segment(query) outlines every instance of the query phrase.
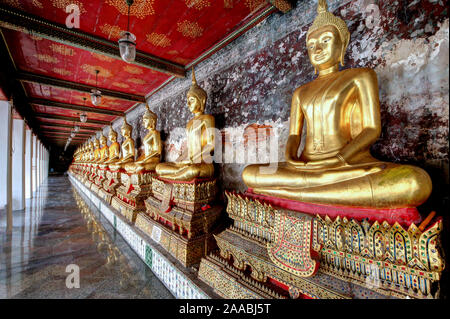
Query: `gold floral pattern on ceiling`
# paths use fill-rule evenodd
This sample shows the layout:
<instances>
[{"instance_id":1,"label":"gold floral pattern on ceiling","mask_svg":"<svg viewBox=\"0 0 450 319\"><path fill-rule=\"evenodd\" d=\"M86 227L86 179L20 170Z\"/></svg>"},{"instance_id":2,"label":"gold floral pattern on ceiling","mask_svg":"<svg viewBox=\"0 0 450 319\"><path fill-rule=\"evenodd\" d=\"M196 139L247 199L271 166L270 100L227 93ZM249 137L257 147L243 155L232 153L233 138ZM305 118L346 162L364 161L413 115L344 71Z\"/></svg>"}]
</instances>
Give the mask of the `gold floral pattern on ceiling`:
<instances>
[{"instance_id":1,"label":"gold floral pattern on ceiling","mask_svg":"<svg viewBox=\"0 0 450 319\"><path fill-rule=\"evenodd\" d=\"M96 66L87 64L83 64L81 67L82 70L87 73L94 76L95 78L96 74L96 70L99 70L98 77L103 77L107 78L112 76L112 75L111 71L107 69L100 66Z\"/></svg>"},{"instance_id":2,"label":"gold floral pattern on ceiling","mask_svg":"<svg viewBox=\"0 0 450 319\"><path fill-rule=\"evenodd\" d=\"M35 35L30 35L30 38L36 41L40 41L44 39L43 38L39 36Z\"/></svg>"},{"instance_id":3,"label":"gold floral pattern on ceiling","mask_svg":"<svg viewBox=\"0 0 450 319\"><path fill-rule=\"evenodd\" d=\"M147 35L147 41L153 45L156 46L164 48L170 46L171 44L171 40L166 35L153 32L153 33Z\"/></svg>"},{"instance_id":4,"label":"gold floral pattern on ceiling","mask_svg":"<svg viewBox=\"0 0 450 319\"><path fill-rule=\"evenodd\" d=\"M174 59L174 61L183 65L185 65L189 63L191 61L189 60L184 58L178 57Z\"/></svg>"},{"instance_id":5,"label":"gold floral pattern on ceiling","mask_svg":"<svg viewBox=\"0 0 450 319\"><path fill-rule=\"evenodd\" d=\"M118 39L120 38L120 34L122 31L122 30L119 26L115 25L114 26L109 24L105 24L101 26L100 25L101 32L110 38L114 39Z\"/></svg>"},{"instance_id":6,"label":"gold floral pattern on ceiling","mask_svg":"<svg viewBox=\"0 0 450 319\"><path fill-rule=\"evenodd\" d=\"M224 8L228 9L233 8L233 0L224 0Z\"/></svg>"},{"instance_id":7,"label":"gold floral pattern on ceiling","mask_svg":"<svg viewBox=\"0 0 450 319\"><path fill-rule=\"evenodd\" d=\"M52 71L63 76L67 76L72 75L72 71L61 68L53 68Z\"/></svg>"},{"instance_id":8,"label":"gold floral pattern on ceiling","mask_svg":"<svg viewBox=\"0 0 450 319\"><path fill-rule=\"evenodd\" d=\"M75 53L75 51L71 48L64 45L61 45L54 43L52 45L51 43L50 49L55 53L57 53L66 56L73 56Z\"/></svg>"},{"instance_id":9,"label":"gold floral pattern on ceiling","mask_svg":"<svg viewBox=\"0 0 450 319\"><path fill-rule=\"evenodd\" d=\"M265 4L263 5L267 4L266 0L245 0L244 5L252 12L257 9L262 5Z\"/></svg>"},{"instance_id":10,"label":"gold floral pattern on ceiling","mask_svg":"<svg viewBox=\"0 0 450 319\"><path fill-rule=\"evenodd\" d=\"M146 81L142 79L138 78L130 78L125 81L138 85L142 85L146 84Z\"/></svg>"},{"instance_id":11,"label":"gold floral pattern on ceiling","mask_svg":"<svg viewBox=\"0 0 450 319\"><path fill-rule=\"evenodd\" d=\"M198 10L201 10L211 5L210 0L185 0L186 6L189 8L194 8Z\"/></svg>"},{"instance_id":12,"label":"gold floral pattern on ceiling","mask_svg":"<svg viewBox=\"0 0 450 319\"><path fill-rule=\"evenodd\" d=\"M10 6L18 9L22 9L22 6L18 0L3 0L2 3L4 3Z\"/></svg>"},{"instance_id":13,"label":"gold floral pattern on ceiling","mask_svg":"<svg viewBox=\"0 0 450 319\"><path fill-rule=\"evenodd\" d=\"M66 7L70 5L74 5L78 6L80 14L81 13L85 13L87 12L85 8L84 7L83 3L77 0L52 0L52 2L53 6L66 12Z\"/></svg>"},{"instance_id":14,"label":"gold floral pattern on ceiling","mask_svg":"<svg viewBox=\"0 0 450 319\"><path fill-rule=\"evenodd\" d=\"M33 56L37 58L40 61L48 63L55 63L53 64L59 63L59 60L55 57L45 54L34 54Z\"/></svg>"},{"instance_id":15,"label":"gold floral pattern on ceiling","mask_svg":"<svg viewBox=\"0 0 450 319\"><path fill-rule=\"evenodd\" d=\"M140 68L129 65L127 65L123 70L128 73L133 74L142 74L143 72L141 68L140 70Z\"/></svg>"},{"instance_id":16,"label":"gold floral pattern on ceiling","mask_svg":"<svg viewBox=\"0 0 450 319\"><path fill-rule=\"evenodd\" d=\"M102 61L111 62L113 62L115 59L111 57L99 54L94 52L90 52L90 53L93 57L98 59Z\"/></svg>"},{"instance_id":17,"label":"gold floral pattern on ceiling","mask_svg":"<svg viewBox=\"0 0 450 319\"><path fill-rule=\"evenodd\" d=\"M112 85L117 87L124 88L129 88L129 85L124 83L117 82L113 82Z\"/></svg>"},{"instance_id":18,"label":"gold floral pattern on ceiling","mask_svg":"<svg viewBox=\"0 0 450 319\"><path fill-rule=\"evenodd\" d=\"M32 0L33 7L34 6L38 8L42 9L43 7L42 3L38 0Z\"/></svg>"},{"instance_id":19,"label":"gold floral pattern on ceiling","mask_svg":"<svg viewBox=\"0 0 450 319\"><path fill-rule=\"evenodd\" d=\"M167 53L167 54L172 55L177 55L180 53L176 50L172 50L168 52Z\"/></svg>"},{"instance_id":20,"label":"gold floral pattern on ceiling","mask_svg":"<svg viewBox=\"0 0 450 319\"><path fill-rule=\"evenodd\" d=\"M133 4L130 8L130 16L134 16L140 19L142 19L150 15L154 15L155 11L153 7L155 0L135 0ZM125 0L106 0L106 3L114 7L123 15L128 16L128 6Z\"/></svg>"},{"instance_id":21,"label":"gold floral pattern on ceiling","mask_svg":"<svg viewBox=\"0 0 450 319\"><path fill-rule=\"evenodd\" d=\"M197 22L193 22L185 20L182 22L178 22L177 26L177 31L180 32L183 36L191 38L197 38L202 36L203 34L203 29Z\"/></svg>"}]
</instances>

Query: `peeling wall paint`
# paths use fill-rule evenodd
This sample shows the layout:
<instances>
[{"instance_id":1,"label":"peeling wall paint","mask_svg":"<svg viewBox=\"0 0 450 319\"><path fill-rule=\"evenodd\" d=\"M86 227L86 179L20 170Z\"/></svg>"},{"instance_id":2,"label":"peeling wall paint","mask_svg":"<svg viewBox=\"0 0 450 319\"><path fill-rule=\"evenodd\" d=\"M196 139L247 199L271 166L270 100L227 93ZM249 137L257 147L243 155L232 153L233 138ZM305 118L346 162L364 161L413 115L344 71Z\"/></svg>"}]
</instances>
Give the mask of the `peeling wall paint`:
<instances>
[{"instance_id":1,"label":"peeling wall paint","mask_svg":"<svg viewBox=\"0 0 450 319\"><path fill-rule=\"evenodd\" d=\"M371 67L378 73L382 123L383 127L381 137L372 147L372 154L382 160L400 163L410 163L425 168L432 177L435 190L431 199L430 207L442 207L444 201L448 202L448 195L439 190L440 185L448 185L448 134L449 106L448 82L449 60L449 23L446 2L439 0L416 0L412 1L366 0L336 1L329 1L331 11L345 19L351 32L351 39L345 62L345 67ZM291 97L295 88L312 80L314 76L305 47L306 33L316 14L316 0L299 1L296 8L287 14L274 14L207 60L196 66L196 73L199 83L208 93L206 112L215 115L217 128L240 137L223 147L238 148L244 141L243 131L251 125L271 127L271 134L280 139L277 156L280 161L284 161L284 148L288 133ZM159 117L157 126L165 143L163 158L167 161L174 161L186 146L183 132L174 128L183 128L191 117L186 105L186 94L191 83L189 71L188 78L175 80L147 100L150 106ZM217 165L222 187L227 189L246 190L240 176L245 163L226 163ZM137 147L146 133L142 126L142 115L145 110L143 104L127 114L128 122L134 126L133 137L137 139ZM116 129L120 129L122 119L113 124Z\"/></svg>"}]
</instances>

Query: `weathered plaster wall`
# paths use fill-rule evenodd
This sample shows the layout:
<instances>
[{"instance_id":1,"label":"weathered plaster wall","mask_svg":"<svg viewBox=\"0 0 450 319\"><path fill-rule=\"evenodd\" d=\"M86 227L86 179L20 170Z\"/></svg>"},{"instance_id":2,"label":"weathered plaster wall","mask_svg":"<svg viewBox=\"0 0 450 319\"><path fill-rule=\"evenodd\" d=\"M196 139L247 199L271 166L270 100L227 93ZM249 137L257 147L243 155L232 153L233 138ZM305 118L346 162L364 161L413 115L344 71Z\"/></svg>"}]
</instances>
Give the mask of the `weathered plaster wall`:
<instances>
[{"instance_id":1,"label":"weathered plaster wall","mask_svg":"<svg viewBox=\"0 0 450 319\"><path fill-rule=\"evenodd\" d=\"M348 1L329 1L331 11L345 19L352 34L346 58L346 67L371 67L378 73L383 128L381 137L372 148L373 155L380 159L393 162L416 164L426 169L432 177L435 187L430 208L439 209L448 196L438 186L448 184L448 144L449 96L448 92L449 24L446 3L441 0L392 1L388 0L352 0ZM215 115L217 128L225 135L236 137L235 142L222 143L240 157L243 153L241 147L254 150L255 140L263 144L270 134L279 140L276 157L284 161L284 148L288 133L291 96L295 88L313 79L313 69L309 62L305 46L306 33L316 14L316 1L299 1L296 8L287 14L274 14L237 40L196 67L196 73L199 83L208 93L206 112ZM185 146L183 132L175 128L184 128L191 115L186 106L186 93L191 83L188 78L175 80L162 90L148 99L148 103L159 118L158 126L165 141L165 161L173 161ZM218 164L219 174L223 188L246 189L241 180L241 172L245 164L241 163ZM127 114L127 119L134 127L133 137L138 138L137 145L146 133L142 126L143 105ZM262 127L264 133L256 138L248 127ZM254 158L249 162L266 162L267 154L261 158ZM123 122L119 119L114 125L118 130Z\"/></svg>"}]
</instances>

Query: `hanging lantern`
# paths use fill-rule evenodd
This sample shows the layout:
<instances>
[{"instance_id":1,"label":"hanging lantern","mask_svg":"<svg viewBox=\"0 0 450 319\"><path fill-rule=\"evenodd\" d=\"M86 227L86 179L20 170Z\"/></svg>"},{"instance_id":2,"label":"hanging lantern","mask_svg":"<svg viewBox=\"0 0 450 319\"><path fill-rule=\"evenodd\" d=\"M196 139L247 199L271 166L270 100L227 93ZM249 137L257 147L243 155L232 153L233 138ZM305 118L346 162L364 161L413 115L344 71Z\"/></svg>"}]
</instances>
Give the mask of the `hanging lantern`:
<instances>
[{"instance_id":1,"label":"hanging lantern","mask_svg":"<svg viewBox=\"0 0 450 319\"><path fill-rule=\"evenodd\" d=\"M136 56L136 36L130 32L129 31L130 9L130 8L134 1L132 0L126 0L126 2L128 6L128 20L127 31L125 31L121 33L121 37L118 42L119 44L120 55L125 62L129 63L134 61Z\"/></svg>"},{"instance_id":2,"label":"hanging lantern","mask_svg":"<svg viewBox=\"0 0 450 319\"><path fill-rule=\"evenodd\" d=\"M74 128L74 132L77 133L79 132L80 128L78 125L75 125Z\"/></svg>"},{"instance_id":3,"label":"hanging lantern","mask_svg":"<svg viewBox=\"0 0 450 319\"><path fill-rule=\"evenodd\" d=\"M93 105L96 106L100 105L102 96L101 91L100 91L97 89L98 85L98 76L99 70L95 70L96 74L96 89L92 89L91 92L91 100Z\"/></svg>"},{"instance_id":4,"label":"hanging lantern","mask_svg":"<svg viewBox=\"0 0 450 319\"><path fill-rule=\"evenodd\" d=\"M70 135L71 138L74 138L76 134L75 132L72 132Z\"/></svg>"},{"instance_id":5,"label":"hanging lantern","mask_svg":"<svg viewBox=\"0 0 450 319\"><path fill-rule=\"evenodd\" d=\"M87 121L87 114L84 112L80 114L80 120L82 123L86 123Z\"/></svg>"}]
</instances>

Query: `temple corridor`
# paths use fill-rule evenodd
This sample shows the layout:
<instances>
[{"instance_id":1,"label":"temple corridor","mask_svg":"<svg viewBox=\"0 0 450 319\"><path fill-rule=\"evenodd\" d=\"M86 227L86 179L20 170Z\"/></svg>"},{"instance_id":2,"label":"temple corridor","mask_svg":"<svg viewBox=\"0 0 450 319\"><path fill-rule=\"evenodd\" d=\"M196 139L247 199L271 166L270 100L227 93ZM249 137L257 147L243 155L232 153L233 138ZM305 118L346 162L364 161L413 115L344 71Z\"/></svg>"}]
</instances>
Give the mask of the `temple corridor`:
<instances>
[{"instance_id":1,"label":"temple corridor","mask_svg":"<svg viewBox=\"0 0 450 319\"><path fill-rule=\"evenodd\" d=\"M174 298L170 293L95 207L86 204L65 175L46 179L38 190L33 198L27 201L26 209L13 211L13 233L6 233L6 214L0 214L0 298ZM79 288L66 288L66 279L73 271L65 272L68 265L79 265Z\"/></svg>"}]
</instances>

